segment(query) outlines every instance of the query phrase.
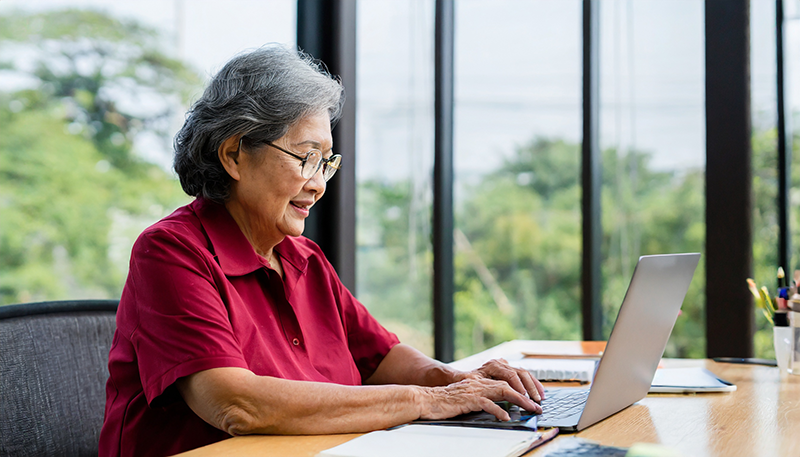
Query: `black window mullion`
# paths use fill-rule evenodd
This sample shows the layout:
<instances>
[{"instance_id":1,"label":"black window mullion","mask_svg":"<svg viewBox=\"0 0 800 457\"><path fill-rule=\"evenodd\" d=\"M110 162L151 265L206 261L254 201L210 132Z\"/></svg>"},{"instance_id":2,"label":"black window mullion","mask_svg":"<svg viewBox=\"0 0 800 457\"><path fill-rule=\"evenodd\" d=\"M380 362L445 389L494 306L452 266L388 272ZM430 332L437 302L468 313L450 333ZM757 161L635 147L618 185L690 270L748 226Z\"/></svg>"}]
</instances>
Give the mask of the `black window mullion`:
<instances>
[{"instance_id":1,"label":"black window mullion","mask_svg":"<svg viewBox=\"0 0 800 457\"><path fill-rule=\"evenodd\" d=\"M453 74L454 62L454 0L436 0L435 11L435 135L433 183L433 294L434 338L434 353L436 358L444 362L451 362L454 358L455 333L454 328L454 279L453 246L454 238L453 185L454 181L453 162L453 122L454 100Z\"/></svg>"},{"instance_id":2,"label":"black window mullion","mask_svg":"<svg viewBox=\"0 0 800 457\"><path fill-rule=\"evenodd\" d=\"M601 213L601 159L599 142L599 0L583 0L583 57L582 112L583 120L582 153L582 270L581 278L582 296L582 327L584 340L602 340L601 273L601 242L602 238Z\"/></svg>"},{"instance_id":3,"label":"black window mullion","mask_svg":"<svg viewBox=\"0 0 800 457\"><path fill-rule=\"evenodd\" d=\"M752 299L746 288L746 279L752 276L752 194L750 79L750 36L749 32L750 0L705 0L706 144L706 328L707 356L752 357L753 351L754 317Z\"/></svg>"}]
</instances>

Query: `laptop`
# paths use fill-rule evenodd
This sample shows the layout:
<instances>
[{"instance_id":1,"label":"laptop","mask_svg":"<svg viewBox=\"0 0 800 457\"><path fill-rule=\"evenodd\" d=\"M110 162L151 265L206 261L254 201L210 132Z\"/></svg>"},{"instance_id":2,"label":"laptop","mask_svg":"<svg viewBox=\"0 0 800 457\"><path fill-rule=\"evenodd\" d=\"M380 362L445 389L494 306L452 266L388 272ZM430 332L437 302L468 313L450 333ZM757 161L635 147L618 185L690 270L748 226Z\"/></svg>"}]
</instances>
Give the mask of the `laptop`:
<instances>
[{"instance_id":1,"label":"laptop","mask_svg":"<svg viewBox=\"0 0 800 457\"><path fill-rule=\"evenodd\" d=\"M648 391L676 320L700 257L699 253L640 256L604 352L596 367L590 389L563 388L546 390L546 399L542 402L543 414L537 417L538 427L557 427L565 431L578 431L590 426L622 410L645 397Z\"/></svg>"}]
</instances>

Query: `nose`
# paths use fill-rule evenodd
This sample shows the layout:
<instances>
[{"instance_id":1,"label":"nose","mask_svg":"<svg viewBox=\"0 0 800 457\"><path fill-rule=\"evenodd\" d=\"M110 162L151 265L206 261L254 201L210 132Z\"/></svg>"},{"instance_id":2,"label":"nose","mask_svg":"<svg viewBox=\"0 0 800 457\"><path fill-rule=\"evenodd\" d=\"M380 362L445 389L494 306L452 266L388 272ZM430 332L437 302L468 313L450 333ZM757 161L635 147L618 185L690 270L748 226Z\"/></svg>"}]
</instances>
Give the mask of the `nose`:
<instances>
[{"instance_id":1,"label":"nose","mask_svg":"<svg viewBox=\"0 0 800 457\"><path fill-rule=\"evenodd\" d=\"M317 200L322 197L326 189L327 184L323 176L322 167L304 184L304 190L316 194L315 199Z\"/></svg>"}]
</instances>

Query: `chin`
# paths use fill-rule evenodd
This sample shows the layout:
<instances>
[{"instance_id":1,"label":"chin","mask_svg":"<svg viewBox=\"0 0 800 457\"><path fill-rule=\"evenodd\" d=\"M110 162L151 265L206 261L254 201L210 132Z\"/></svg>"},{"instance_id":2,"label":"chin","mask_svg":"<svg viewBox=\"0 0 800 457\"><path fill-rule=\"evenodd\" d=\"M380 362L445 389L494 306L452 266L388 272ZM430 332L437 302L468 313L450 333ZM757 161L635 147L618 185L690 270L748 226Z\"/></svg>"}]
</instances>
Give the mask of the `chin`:
<instances>
[{"instance_id":1,"label":"chin","mask_svg":"<svg viewBox=\"0 0 800 457\"><path fill-rule=\"evenodd\" d=\"M288 229L284 231L284 234L288 236L298 237L303 235L304 230L304 224L303 224L298 227L296 226L288 227Z\"/></svg>"}]
</instances>

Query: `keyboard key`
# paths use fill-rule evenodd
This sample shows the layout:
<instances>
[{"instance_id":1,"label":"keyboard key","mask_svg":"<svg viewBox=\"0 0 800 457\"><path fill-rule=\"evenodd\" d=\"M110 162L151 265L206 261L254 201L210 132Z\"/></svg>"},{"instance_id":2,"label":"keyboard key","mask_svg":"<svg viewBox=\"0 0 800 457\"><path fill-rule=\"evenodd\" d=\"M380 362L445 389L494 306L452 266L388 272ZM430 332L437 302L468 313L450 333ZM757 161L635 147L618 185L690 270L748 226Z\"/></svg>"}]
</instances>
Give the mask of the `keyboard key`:
<instances>
[{"instance_id":1,"label":"keyboard key","mask_svg":"<svg viewBox=\"0 0 800 457\"><path fill-rule=\"evenodd\" d=\"M570 416L581 410L587 399L589 390L564 390L552 391L547 394L545 399L542 403L543 413L539 420L551 420L558 419Z\"/></svg>"}]
</instances>

